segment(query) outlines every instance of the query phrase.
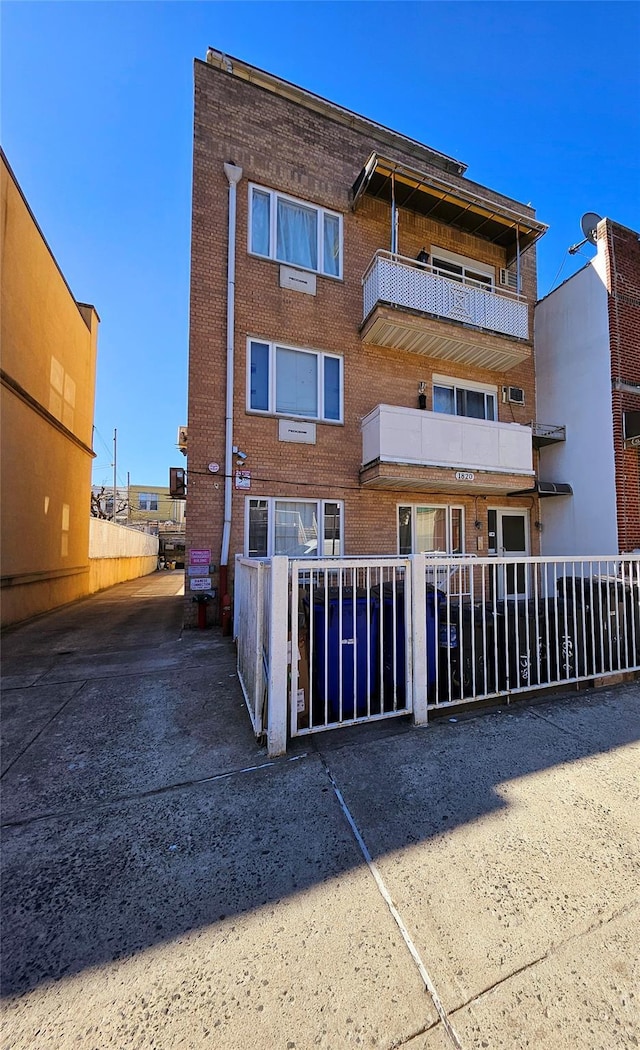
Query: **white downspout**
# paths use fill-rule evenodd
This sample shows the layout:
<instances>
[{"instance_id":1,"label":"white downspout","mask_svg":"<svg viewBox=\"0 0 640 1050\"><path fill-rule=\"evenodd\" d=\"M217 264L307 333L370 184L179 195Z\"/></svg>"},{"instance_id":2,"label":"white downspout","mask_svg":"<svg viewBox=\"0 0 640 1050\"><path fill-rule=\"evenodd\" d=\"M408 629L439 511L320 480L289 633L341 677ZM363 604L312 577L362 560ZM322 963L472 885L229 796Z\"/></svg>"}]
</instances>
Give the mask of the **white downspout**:
<instances>
[{"instance_id":1,"label":"white downspout","mask_svg":"<svg viewBox=\"0 0 640 1050\"><path fill-rule=\"evenodd\" d=\"M233 430L235 300L236 209L237 185L242 176L242 168L230 163L224 163L224 171L229 183L228 230L227 308L226 376L225 449L225 482L224 517L220 565L224 572L224 587L221 570L221 590L226 594L226 569L228 562L230 539L232 499Z\"/></svg>"}]
</instances>

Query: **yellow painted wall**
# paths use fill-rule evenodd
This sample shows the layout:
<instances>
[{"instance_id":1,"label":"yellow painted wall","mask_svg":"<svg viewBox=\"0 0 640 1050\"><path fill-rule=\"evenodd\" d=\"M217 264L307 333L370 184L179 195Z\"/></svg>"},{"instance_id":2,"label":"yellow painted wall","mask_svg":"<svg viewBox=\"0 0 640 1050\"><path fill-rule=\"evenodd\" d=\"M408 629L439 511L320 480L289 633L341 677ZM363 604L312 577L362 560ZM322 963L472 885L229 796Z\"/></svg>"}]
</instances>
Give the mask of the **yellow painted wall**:
<instances>
[{"instance_id":1,"label":"yellow painted wall","mask_svg":"<svg viewBox=\"0 0 640 1050\"><path fill-rule=\"evenodd\" d=\"M157 570L157 555L151 556L120 558L90 559L89 584L90 593L110 587L118 583L144 576Z\"/></svg>"},{"instance_id":2,"label":"yellow painted wall","mask_svg":"<svg viewBox=\"0 0 640 1050\"><path fill-rule=\"evenodd\" d=\"M1 530L2 624L12 623L89 593L89 516L98 317L93 307L77 305L2 154L0 167L1 189L1 369Z\"/></svg>"}]
</instances>

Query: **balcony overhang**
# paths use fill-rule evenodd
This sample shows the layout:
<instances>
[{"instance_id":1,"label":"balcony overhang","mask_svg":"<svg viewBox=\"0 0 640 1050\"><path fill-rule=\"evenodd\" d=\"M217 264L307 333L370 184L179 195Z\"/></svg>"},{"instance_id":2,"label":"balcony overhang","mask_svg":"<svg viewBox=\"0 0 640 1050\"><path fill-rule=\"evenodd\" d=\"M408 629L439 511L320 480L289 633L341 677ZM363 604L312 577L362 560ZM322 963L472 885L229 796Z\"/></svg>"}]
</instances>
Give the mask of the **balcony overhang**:
<instances>
[{"instance_id":1,"label":"balcony overhang","mask_svg":"<svg viewBox=\"0 0 640 1050\"><path fill-rule=\"evenodd\" d=\"M535 484L530 428L516 424L451 415L398 406L379 404L362 419L362 467L359 474L362 486L400 490L457 492L469 494L506 493Z\"/></svg>"},{"instance_id":2,"label":"balcony overhang","mask_svg":"<svg viewBox=\"0 0 640 1050\"><path fill-rule=\"evenodd\" d=\"M534 471L513 473L476 469L472 471L455 468L392 462L378 459L361 467L359 478L362 486L371 489L415 492L456 494L467 496L495 494L511 495L516 487L522 488L524 482L529 479L534 480Z\"/></svg>"},{"instance_id":3,"label":"balcony overhang","mask_svg":"<svg viewBox=\"0 0 640 1050\"><path fill-rule=\"evenodd\" d=\"M516 208L490 200L469 189L454 185L430 173L425 173L381 156L373 152L355 181L352 190L352 208L356 209L364 194L391 203L393 198L397 207L408 209L503 247L507 253L507 266L515 258L519 246L520 254L533 245L549 228Z\"/></svg>"},{"instance_id":4,"label":"balcony overhang","mask_svg":"<svg viewBox=\"0 0 640 1050\"><path fill-rule=\"evenodd\" d=\"M506 371L530 359L532 352L531 343L527 340L519 340L498 333L483 331L456 321L437 318L419 311L379 303L367 317L360 330L363 342L378 346L385 346L431 357L501 371Z\"/></svg>"},{"instance_id":5,"label":"balcony overhang","mask_svg":"<svg viewBox=\"0 0 640 1050\"><path fill-rule=\"evenodd\" d=\"M566 441L566 427L562 425L543 424L535 421L531 423L533 446L539 448Z\"/></svg>"}]
</instances>

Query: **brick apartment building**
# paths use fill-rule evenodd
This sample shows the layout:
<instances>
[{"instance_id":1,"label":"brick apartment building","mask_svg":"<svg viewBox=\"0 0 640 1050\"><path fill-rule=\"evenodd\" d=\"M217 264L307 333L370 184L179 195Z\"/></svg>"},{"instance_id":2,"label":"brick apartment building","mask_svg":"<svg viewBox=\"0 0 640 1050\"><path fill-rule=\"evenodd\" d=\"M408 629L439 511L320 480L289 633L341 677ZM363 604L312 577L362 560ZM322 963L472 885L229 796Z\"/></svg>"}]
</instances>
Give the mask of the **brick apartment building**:
<instances>
[{"instance_id":1,"label":"brick apartment building","mask_svg":"<svg viewBox=\"0 0 640 1050\"><path fill-rule=\"evenodd\" d=\"M533 344L533 319L536 296L536 242L546 230L531 208L468 180L463 163L240 61L209 50L206 62L196 60L189 383L187 549L211 549L217 593L232 592L234 555L365 555L428 551L539 554L540 522Z\"/></svg>"},{"instance_id":2,"label":"brick apartment building","mask_svg":"<svg viewBox=\"0 0 640 1050\"><path fill-rule=\"evenodd\" d=\"M538 304L535 315L538 415L559 418L566 427L566 442L541 449L541 465L547 479L566 478L572 482L573 499L545 502L542 514L542 554L599 555L640 551L640 234L606 218L597 223L592 238L598 250L594 259Z\"/></svg>"}]
</instances>

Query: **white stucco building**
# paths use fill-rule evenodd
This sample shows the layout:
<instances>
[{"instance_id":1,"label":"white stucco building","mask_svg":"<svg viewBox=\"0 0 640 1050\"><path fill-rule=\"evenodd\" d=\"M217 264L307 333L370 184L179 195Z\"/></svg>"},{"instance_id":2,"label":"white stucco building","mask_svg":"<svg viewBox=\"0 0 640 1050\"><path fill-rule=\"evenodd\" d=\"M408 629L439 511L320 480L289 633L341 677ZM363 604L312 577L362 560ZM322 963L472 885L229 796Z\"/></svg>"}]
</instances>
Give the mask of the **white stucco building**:
<instances>
[{"instance_id":1,"label":"white stucco building","mask_svg":"<svg viewBox=\"0 0 640 1050\"><path fill-rule=\"evenodd\" d=\"M603 218L597 226L597 255L583 268L537 304L535 312L535 345L537 392L537 420L565 425L567 439L540 448L540 476L549 481L569 482L574 495L540 501L542 555L604 555L633 550L640 546L640 504L638 450L633 440L640 411L640 247L637 233Z\"/></svg>"}]
</instances>

